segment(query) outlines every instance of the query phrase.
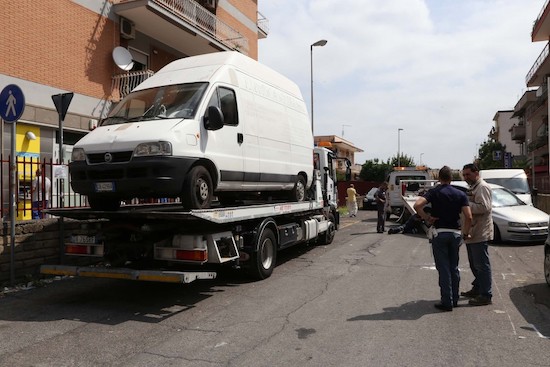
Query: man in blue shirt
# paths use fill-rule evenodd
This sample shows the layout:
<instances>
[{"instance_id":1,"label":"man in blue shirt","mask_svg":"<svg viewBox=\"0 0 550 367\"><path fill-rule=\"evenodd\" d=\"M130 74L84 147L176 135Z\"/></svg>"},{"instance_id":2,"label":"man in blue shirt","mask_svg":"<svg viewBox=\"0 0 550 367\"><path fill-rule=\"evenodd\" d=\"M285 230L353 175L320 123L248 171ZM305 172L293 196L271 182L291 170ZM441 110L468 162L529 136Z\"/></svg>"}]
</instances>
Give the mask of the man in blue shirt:
<instances>
[{"instance_id":1,"label":"man in blue shirt","mask_svg":"<svg viewBox=\"0 0 550 367\"><path fill-rule=\"evenodd\" d=\"M447 165L439 170L439 178L440 184L418 199L414 204L414 208L419 216L426 222L434 226L437 233L432 240L432 248L435 264L438 271L441 301L433 306L443 311L450 311L457 306L459 295L459 287L460 275L458 266L459 260L459 247L463 239L470 231L472 215L466 194L450 185L452 178L452 171ZM427 214L423 209L427 204L431 204L431 214ZM460 214L464 215L464 225L461 229L461 221Z\"/></svg>"}]
</instances>

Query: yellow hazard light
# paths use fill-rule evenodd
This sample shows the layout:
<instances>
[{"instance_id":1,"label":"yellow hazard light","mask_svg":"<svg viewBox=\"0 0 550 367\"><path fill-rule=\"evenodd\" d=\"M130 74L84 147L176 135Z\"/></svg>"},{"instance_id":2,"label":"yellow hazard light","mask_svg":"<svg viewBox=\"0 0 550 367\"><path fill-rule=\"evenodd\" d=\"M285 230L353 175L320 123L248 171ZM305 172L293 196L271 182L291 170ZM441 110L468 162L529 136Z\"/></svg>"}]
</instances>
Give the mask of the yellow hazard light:
<instances>
[{"instance_id":1,"label":"yellow hazard light","mask_svg":"<svg viewBox=\"0 0 550 367\"><path fill-rule=\"evenodd\" d=\"M318 142L317 146L319 147L323 147L330 148L332 147L332 143L330 142L325 141L322 141Z\"/></svg>"}]
</instances>

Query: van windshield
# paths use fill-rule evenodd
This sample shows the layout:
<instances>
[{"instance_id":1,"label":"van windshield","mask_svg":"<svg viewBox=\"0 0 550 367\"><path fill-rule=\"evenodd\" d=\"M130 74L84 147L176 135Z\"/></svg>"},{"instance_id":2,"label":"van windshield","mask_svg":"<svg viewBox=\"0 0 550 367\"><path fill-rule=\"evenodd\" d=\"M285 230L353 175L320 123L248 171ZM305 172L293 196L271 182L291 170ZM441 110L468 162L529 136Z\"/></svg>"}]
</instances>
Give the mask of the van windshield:
<instances>
[{"instance_id":1,"label":"van windshield","mask_svg":"<svg viewBox=\"0 0 550 367\"><path fill-rule=\"evenodd\" d=\"M101 126L120 124L131 122L144 121L172 118L187 119L194 118L197 111L198 106L207 87L208 83L192 83L190 84L182 84L163 86L132 92L121 101L110 113L107 118L102 121Z\"/></svg>"},{"instance_id":2,"label":"van windshield","mask_svg":"<svg viewBox=\"0 0 550 367\"><path fill-rule=\"evenodd\" d=\"M524 178L483 178L486 182L499 185L504 187L508 189L516 194L529 194L530 191L527 180Z\"/></svg>"}]
</instances>

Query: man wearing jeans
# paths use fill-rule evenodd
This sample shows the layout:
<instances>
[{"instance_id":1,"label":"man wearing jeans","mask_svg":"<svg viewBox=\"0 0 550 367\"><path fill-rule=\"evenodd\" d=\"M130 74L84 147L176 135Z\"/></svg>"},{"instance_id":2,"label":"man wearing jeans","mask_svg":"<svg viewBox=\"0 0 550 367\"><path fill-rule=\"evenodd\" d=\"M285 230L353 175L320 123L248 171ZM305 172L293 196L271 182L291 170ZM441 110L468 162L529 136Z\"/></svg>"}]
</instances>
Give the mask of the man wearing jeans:
<instances>
[{"instance_id":1,"label":"man wearing jeans","mask_svg":"<svg viewBox=\"0 0 550 367\"><path fill-rule=\"evenodd\" d=\"M465 241L471 270L474 276L473 286L471 290L460 294L470 298L469 304L476 306L488 305L492 303L492 280L491 267L488 252L488 241L493 240L493 223L491 214L492 208L492 194L489 185L480 177L478 167L474 164L468 164L463 167L462 174L465 180L470 186L468 193L469 204L473 215L472 226L469 237Z\"/></svg>"},{"instance_id":2,"label":"man wearing jeans","mask_svg":"<svg viewBox=\"0 0 550 367\"><path fill-rule=\"evenodd\" d=\"M452 178L452 171L447 165L439 170L439 185L429 191L415 202L414 207L417 213L425 222L435 226L437 233L432 239L432 247L436 269L438 270L441 301L433 306L443 311L452 311L458 304L460 275L458 266L459 260L459 247L465 234L469 233L472 217L467 197L465 193L450 185ZM429 202L431 206L431 215L426 213L424 208ZM464 224L461 229L460 213L464 215Z\"/></svg>"}]
</instances>

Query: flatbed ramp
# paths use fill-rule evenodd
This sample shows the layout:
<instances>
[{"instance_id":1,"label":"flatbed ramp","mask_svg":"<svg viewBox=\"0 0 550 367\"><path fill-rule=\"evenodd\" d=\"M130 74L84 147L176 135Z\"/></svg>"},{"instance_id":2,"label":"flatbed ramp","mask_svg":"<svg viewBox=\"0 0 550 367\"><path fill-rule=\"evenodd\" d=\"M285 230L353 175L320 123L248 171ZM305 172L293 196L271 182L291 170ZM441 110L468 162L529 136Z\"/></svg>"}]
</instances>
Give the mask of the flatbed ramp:
<instances>
[{"instance_id":1,"label":"flatbed ramp","mask_svg":"<svg viewBox=\"0 0 550 367\"><path fill-rule=\"evenodd\" d=\"M86 266L46 265L42 265L39 271L43 274L58 276L74 276L98 278L118 279L144 281L178 283L190 283L196 280L205 279L216 279L216 272L190 272L166 271L144 270L139 270L124 268L92 267Z\"/></svg>"}]
</instances>

